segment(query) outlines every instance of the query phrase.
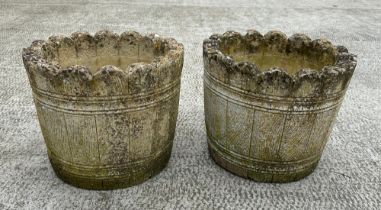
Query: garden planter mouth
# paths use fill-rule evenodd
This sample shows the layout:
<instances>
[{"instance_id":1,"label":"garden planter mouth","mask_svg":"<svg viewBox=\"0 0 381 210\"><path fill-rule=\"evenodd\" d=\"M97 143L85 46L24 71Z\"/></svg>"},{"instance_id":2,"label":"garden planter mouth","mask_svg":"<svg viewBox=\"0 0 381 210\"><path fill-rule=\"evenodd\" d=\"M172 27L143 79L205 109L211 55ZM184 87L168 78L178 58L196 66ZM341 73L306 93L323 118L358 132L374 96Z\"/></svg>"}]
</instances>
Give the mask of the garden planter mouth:
<instances>
[{"instance_id":1,"label":"garden planter mouth","mask_svg":"<svg viewBox=\"0 0 381 210\"><path fill-rule=\"evenodd\" d=\"M329 136L351 77L356 66L356 56L352 54L343 46L335 46L325 39L312 40L304 34L296 34L288 38L280 31L271 31L264 35L254 30L250 30L244 35L231 31L221 34L215 34L203 42L204 76L204 99L206 128L210 153L215 162L224 168L240 176L262 182L288 182L298 180L310 174L317 165Z\"/></svg>"},{"instance_id":2,"label":"garden planter mouth","mask_svg":"<svg viewBox=\"0 0 381 210\"><path fill-rule=\"evenodd\" d=\"M23 50L22 56L29 79L40 125L47 148L49 158L55 172L63 181L78 187L90 189L110 189L126 187L140 183L157 174L165 167L170 157L175 131L179 100L180 80L183 63L183 45L170 38L164 38L154 34L143 36L136 32L125 32L119 35L109 31L100 31L93 36L86 32L77 32L68 37L62 36L52 36L46 41L34 41L31 46Z\"/></svg>"}]
</instances>

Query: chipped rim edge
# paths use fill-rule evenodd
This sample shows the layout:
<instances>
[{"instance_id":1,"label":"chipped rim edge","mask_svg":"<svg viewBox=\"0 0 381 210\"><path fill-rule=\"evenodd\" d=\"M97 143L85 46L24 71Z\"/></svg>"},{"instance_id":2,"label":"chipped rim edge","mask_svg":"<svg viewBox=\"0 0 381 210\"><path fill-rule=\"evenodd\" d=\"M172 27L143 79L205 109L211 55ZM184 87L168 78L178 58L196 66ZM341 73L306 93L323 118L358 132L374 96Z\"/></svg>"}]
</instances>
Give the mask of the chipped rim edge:
<instances>
[{"instance_id":1,"label":"chipped rim edge","mask_svg":"<svg viewBox=\"0 0 381 210\"><path fill-rule=\"evenodd\" d=\"M73 32L70 36L60 35L55 35L51 36L46 40L36 40L28 47L22 49L22 56L25 67L27 71L31 70L27 67L31 65L36 65L38 70L48 74L49 76L54 77L62 73L66 73L77 72L82 75L81 79L92 80L94 76L98 75L105 71L110 72L120 72L135 71L139 69L150 67L158 68L167 64L174 60L179 59L184 52L183 44L179 43L173 38L159 36L158 34L152 33L144 35L135 31L126 31L120 34L118 34L108 30L101 30L92 35L88 32L84 31L82 32ZM66 68L63 68L59 65L54 64L46 59L42 57L43 46L48 44L61 41L63 39L70 39L74 41L78 40L82 37L86 36L95 41L98 36L105 36L108 38L116 38L117 42L121 41L124 36L130 36L128 35L136 36L140 39L149 39L153 42L161 41L163 43L167 43L169 50L162 56L155 56L150 63L143 63L137 62L129 64L124 70L114 65L105 65L97 69L93 74L88 67L83 65L72 65Z\"/></svg>"},{"instance_id":2,"label":"chipped rim edge","mask_svg":"<svg viewBox=\"0 0 381 210\"><path fill-rule=\"evenodd\" d=\"M311 40L309 36L301 33L297 33L289 37L282 32L276 30L270 31L263 35L255 29L248 30L245 35L235 31L228 31L222 34L212 34L209 38L204 40L203 45L203 54L204 58L213 57L213 56L228 69L237 69L243 72L252 74L253 76L270 75L282 75L290 78L291 80L296 81L302 78L308 77L323 78L332 78L332 76L336 76L346 74L352 75L357 64L357 56L351 53L349 53L346 47L339 45L336 46L331 44L331 42L325 39L319 39ZM283 41L287 41L288 43L295 44L301 41L307 42L309 45L314 44L317 46L327 45L334 50L336 50L335 61L334 65L325 66L321 69L302 68L292 75L282 68L275 66L262 71L254 62L244 61L237 62L232 58L221 51L219 47L219 41L223 38L228 38L235 37L245 41L249 38L261 38L257 41L263 42L271 39L275 36L282 37Z\"/></svg>"}]
</instances>

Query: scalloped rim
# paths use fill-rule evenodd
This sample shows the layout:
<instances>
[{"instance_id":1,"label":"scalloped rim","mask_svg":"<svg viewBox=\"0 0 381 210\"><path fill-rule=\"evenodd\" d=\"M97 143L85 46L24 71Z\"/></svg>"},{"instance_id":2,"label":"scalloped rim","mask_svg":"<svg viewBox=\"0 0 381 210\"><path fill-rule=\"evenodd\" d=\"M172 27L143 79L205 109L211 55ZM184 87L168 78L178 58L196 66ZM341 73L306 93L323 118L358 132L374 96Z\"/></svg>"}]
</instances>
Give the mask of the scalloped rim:
<instances>
[{"instance_id":1,"label":"scalloped rim","mask_svg":"<svg viewBox=\"0 0 381 210\"><path fill-rule=\"evenodd\" d=\"M164 65L174 59L176 59L183 50L183 45L172 38L162 37L156 34L150 33L152 34L142 35L135 31L126 31L119 35L111 31L106 30L102 30L95 33L93 36L87 32L75 32L68 36L60 35L56 36L54 35L49 37L47 41L41 40L36 40L32 42L31 46L27 48L23 48L22 57L27 70L29 70L28 65L37 65L37 69L54 77L63 74L77 73L83 79L88 80L92 80L94 76L102 74L109 74L115 72L129 72L144 68L149 68L153 66L157 68L162 65ZM115 39L118 43L120 42L127 37L132 37L136 39L148 39L155 43L159 42L167 44L169 50L163 54L165 56L155 56L151 63L133 63L128 65L125 70L113 65L106 65L101 67L93 74L87 66L79 65L73 65L63 69L61 66L49 61L43 57L43 47L50 45L58 44L62 41L80 42L84 39L90 39L95 43L101 39Z\"/></svg>"},{"instance_id":2,"label":"scalloped rim","mask_svg":"<svg viewBox=\"0 0 381 210\"><path fill-rule=\"evenodd\" d=\"M349 73L351 76L357 64L357 56L351 53L343 46L335 46L325 39L320 39L312 40L307 35L298 33L288 38L285 34L279 31L270 31L264 35L255 30L248 30L245 35L235 31L228 31L223 34L214 34L209 37L209 39L205 39L203 43L203 51L204 57L210 58L213 57L219 62L223 64L228 69L236 69L242 72L249 73L254 76L270 76L283 75L295 81L306 77L323 78L331 77L337 75ZM297 50L301 42L305 44L313 50L326 49L335 51L335 63L331 66L326 66L320 69L301 68L296 74L291 75L285 70L279 67L274 67L264 70L260 70L256 63L245 61L238 62L221 52L220 48L220 41L223 39L228 39L230 38L237 38L242 40L255 39L261 42L282 41L287 43L285 46L289 45Z\"/></svg>"}]
</instances>

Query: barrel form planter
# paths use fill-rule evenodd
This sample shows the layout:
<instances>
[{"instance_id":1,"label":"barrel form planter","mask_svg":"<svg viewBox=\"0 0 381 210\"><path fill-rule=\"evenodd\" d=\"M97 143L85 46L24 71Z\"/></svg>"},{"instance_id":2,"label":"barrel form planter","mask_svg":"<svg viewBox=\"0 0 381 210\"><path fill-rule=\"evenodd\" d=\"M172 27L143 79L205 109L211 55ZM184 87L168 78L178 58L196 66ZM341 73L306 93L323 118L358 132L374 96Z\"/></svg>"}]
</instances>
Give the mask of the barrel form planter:
<instances>
[{"instance_id":1,"label":"barrel form planter","mask_svg":"<svg viewBox=\"0 0 381 210\"><path fill-rule=\"evenodd\" d=\"M237 175L261 182L288 182L298 180L310 174L316 167L329 136L351 77L356 66L356 56L352 54L343 46L335 46L325 39L312 40L304 34L296 34L288 38L280 31L271 31L264 35L254 30L250 30L244 35L230 31L221 35L216 34L205 40L203 44L204 74L204 98L206 127L210 154L217 164Z\"/></svg>"},{"instance_id":2,"label":"barrel form planter","mask_svg":"<svg viewBox=\"0 0 381 210\"><path fill-rule=\"evenodd\" d=\"M170 38L163 38L155 34L144 36L136 32L125 32L120 35L107 31L100 31L93 36L86 32L77 32L68 37L62 36L52 36L46 41L34 41L31 46L23 50L22 58L27 71L42 132L47 148L49 158L55 172L63 181L78 187L90 189L111 189L131 186L142 182L160 172L166 165L170 157L175 131L179 100L180 80L183 63L183 45Z\"/></svg>"}]
</instances>

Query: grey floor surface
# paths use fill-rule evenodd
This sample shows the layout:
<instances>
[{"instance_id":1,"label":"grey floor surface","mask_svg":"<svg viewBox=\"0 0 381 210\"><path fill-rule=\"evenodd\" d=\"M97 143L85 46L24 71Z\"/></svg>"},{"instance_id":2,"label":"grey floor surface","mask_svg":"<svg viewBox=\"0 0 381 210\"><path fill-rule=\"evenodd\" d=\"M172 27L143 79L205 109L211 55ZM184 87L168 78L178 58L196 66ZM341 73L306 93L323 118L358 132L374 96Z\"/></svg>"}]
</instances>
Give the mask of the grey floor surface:
<instances>
[{"instance_id":1,"label":"grey floor surface","mask_svg":"<svg viewBox=\"0 0 381 210\"><path fill-rule=\"evenodd\" d=\"M331 0L283 1L269 0L251 1L215 0L211 1L195 0L169 0L161 2L154 0L145 1L101 0L94 1L54 0L47 2L36 0L0 0L0 209L121 209L249 209L253 208L312 209L381 209L381 18L381 0ZM143 33L154 32L162 35L174 37L185 45L185 61L183 70L180 107L173 153L167 168L156 177L140 185L126 189L111 191L90 191L75 188L64 183L55 176L47 157L46 150L37 120L26 73L21 60L21 49L36 39L44 39L53 34L69 34L74 31L83 30L93 33L101 29L108 29L120 33L126 30L135 30ZM352 52L358 55L358 64L332 134L316 171L308 177L298 182L286 184L269 184L257 183L232 175L219 167L208 157L203 111L202 68L202 41L212 33L233 30L244 32L251 27L263 33L277 28L289 35L301 31L315 38L325 37L338 44L347 46Z\"/></svg>"}]
</instances>

